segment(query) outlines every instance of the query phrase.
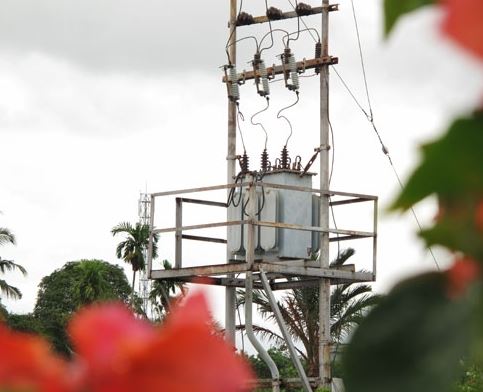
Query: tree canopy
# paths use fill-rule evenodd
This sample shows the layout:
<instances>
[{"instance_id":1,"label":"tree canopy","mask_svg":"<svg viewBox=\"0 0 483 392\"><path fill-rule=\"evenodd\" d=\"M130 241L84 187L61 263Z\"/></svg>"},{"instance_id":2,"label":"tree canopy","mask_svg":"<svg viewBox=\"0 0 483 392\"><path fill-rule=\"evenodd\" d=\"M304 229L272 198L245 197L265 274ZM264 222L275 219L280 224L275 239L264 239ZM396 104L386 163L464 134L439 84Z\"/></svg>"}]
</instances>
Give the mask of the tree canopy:
<instances>
[{"instance_id":1,"label":"tree canopy","mask_svg":"<svg viewBox=\"0 0 483 392\"><path fill-rule=\"evenodd\" d=\"M63 267L44 277L39 285L39 289L33 315L41 322L43 332L50 338L55 350L66 354L70 354L70 344L66 335L65 326L70 317L79 307L94 302L110 300L119 300L128 304L131 291L129 284L123 270L119 266L111 264L101 260L80 260L66 263Z\"/></svg>"}]
</instances>

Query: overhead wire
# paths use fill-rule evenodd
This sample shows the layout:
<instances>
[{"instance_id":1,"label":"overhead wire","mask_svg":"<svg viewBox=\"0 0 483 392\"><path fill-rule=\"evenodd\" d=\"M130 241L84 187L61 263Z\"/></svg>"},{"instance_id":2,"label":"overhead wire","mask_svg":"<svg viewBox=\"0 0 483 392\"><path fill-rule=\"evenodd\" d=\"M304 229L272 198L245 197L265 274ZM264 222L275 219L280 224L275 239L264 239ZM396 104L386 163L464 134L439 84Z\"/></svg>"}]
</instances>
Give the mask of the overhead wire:
<instances>
[{"instance_id":1,"label":"overhead wire","mask_svg":"<svg viewBox=\"0 0 483 392\"><path fill-rule=\"evenodd\" d=\"M231 66L232 63L230 55L228 49L230 45L230 42L232 38L236 31L236 20L235 22L235 26L231 26L230 24L231 31L228 38L227 42L225 46L225 50L227 55L228 61L228 62ZM238 16L241 12L243 4L243 0L241 0L238 12Z\"/></svg>"},{"instance_id":2,"label":"overhead wire","mask_svg":"<svg viewBox=\"0 0 483 392\"><path fill-rule=\"evenodd\" d=\"M308 29L309 29L302 17L300 17L300 20L304 26ZM296 6L294 6L294 4L289 0L287 0L294 10L296 11ZM310 35L311 35L315 42L319 42L317 40L314 36L310 31L310 29L309 31ZM320 42L320 38L319 36L319 40Z\"/></svg>"},{"instance_id":3,"label":"overhead wire","mask_svg":"<svg viewBox=\"0 0 483 392\"><path fill-rule=\"evenodd\" d=\"M296 101L291 104L279 110L277 114L277 119L278 119L282 118L286 120L288 124L290 129L290 133L285 143L285 148L288 144L288 142L291 137L293 133L293 130L292 125L289 119L286 117L282 115L280 115L281 112L286 110L296 105L299 101L299 93L296 89L295 94L296 92Z\"/></svg>"},{"instance_id":4,"label":"overhead wire","mask_svg":"<svg viewBox=\"0 0 483 392\"><path fill-rule=\"evenodd\" d=\"M273 32L272 28L271 21L269 18L268 21L270 31L269 33L271 37L271 45L266 48L264 48L260 50L260 55L263 51L264 50L269 49L273 47L274 43L273 36ZM266 0L265 1L266 12L268 12L268 1Z\"/></svg>"},{"instance_id":5,"label":"overhead wire","mask_svg":"<svg viewBox=\"0 0 483 392\"><path fill-rule=\"evenodd\" d=\"M367 112L359 102L347 84L333 65L332 68L336 73L346 90L347 90L354 101L370 123L377 137L382 149L382 151L387 158L390 165L394 173L401 190L405 189L390 154L388 149L384 143L374 120L374 116L372 108L366 74L363 54L356 13L353 0L351 0L353 15L359 51L360 60L364 82L365 90L369 112ZM411 212L420 231L422 230L422 227L418 217L413 207L410 207ZM426 246L438 270L441 269L439 264L432 250L431 246Z\"/></svg>"},{"instance_id":6,"label":"overhead wire","mask_svg":"<svg viewBox=\"0 0 483 392\"><path fill-rule=\"evenodd\" d=\"M262 123L259 122L255 123L253 122L253 118L269 109L269 97L267 97L269 96L265 97L267 105L266 106L266 107L259 111L253 114L250 119L251 124L255 126L259 125L262 129L265 134L265 147L264 147L266 150L268 139L268 134L265 128Z\"/></svg>"}]
</instances>

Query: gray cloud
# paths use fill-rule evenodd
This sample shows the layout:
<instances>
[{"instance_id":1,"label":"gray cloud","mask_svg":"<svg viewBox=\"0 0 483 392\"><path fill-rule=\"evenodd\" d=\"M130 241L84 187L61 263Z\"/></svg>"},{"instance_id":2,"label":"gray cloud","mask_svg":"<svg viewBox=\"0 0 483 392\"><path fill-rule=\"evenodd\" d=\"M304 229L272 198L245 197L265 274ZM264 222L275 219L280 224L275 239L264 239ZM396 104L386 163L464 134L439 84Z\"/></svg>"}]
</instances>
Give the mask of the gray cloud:
<instances>
[{"instance_id":1,"label":"gray cloud","mask_svg":"<svg viewBox=\"0 0 483 392\"><path fill-rule=\"evenodd\" d=\"M197 1L181 2L176 1L142 0L1 0L0 5L0 48L13 51L44 52L50 55L63 57L70 61L98 69L121 69L139 71L154 71L162 69L184 68L198 64L214 67L224 62L224 48L227 32L228 3L211 0L201 2ZM210 23L213 19L218 23Z\"/></svg>"}]
</instances>

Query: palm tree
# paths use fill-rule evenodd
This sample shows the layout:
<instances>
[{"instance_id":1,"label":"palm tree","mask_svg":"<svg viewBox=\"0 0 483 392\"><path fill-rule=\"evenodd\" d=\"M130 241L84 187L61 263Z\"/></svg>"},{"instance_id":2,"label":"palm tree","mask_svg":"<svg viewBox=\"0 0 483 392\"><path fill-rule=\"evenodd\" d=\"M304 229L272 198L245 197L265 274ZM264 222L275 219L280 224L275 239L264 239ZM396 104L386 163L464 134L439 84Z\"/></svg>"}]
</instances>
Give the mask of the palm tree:
<instances>
[{"instance_id":1,"label":"palm tree","mask_svg":"<svg viewBox=\"0 0 483 392\"><path fill-rule=\"evenodd\" d=\"M315 377L318 373L318 345L319 323L319 287L292 288L278 303L280 309L288 330L294 341L302 343L304 350L297 349L302 358L307 363L307 372L309 377ZM330 304L331 335L334 342L339 343L345 339L353 328L360 323L368 309L378 302L379 296L371 293L371 286L364 284L345 283L334 287L331 293ZM268 321L276 321L269 302L267 294L260 289L253 292L253 300L264 319ZM254 330L262 337L272 341L278 346L285 346L283 337L271 329L260 326L254 326ZM340 253L330 266L336 268L341 266L356 252L350 248ZM237 306L243 305L245 300L243 291L238 291L237 300ZM237 329L244 329L245 325L238 325Z\"/></svg>"},{"instance_id":2,"label":"palm tree","mask_svg":"<svg viewBox=\"0 0 483 392\"><path fill-rule=\"evenodd\" d=\"M20 299L22 295L19 289L15 287L10 285L4 280L0 278L0 293L4 294L7 298ZM8 271L19 270L24 276L27 273L24 267L10 260L5 260L0 257L0 272L3 274ZM4 228L0 228L0 245L9 244L15 245L16 242L15 237L8 229Z\"/></svg>"},{"instance_id":3,"label":"palm tree","mask_svg":"<svg viewBox=\"0 0 483 392\"><path fill-rule=\"evenodd\" d=\"M157 280L153 282L151 290L149 294L149 299L154 306L154 310L157 314L159 320L162 320L167 313L169 313L171 307L171 303L178 298L184 296L186 292L185 283L164 279L162 280ZM167 260L163 260L163 267L166 271L172 269L171 263ZM178 289L180 293L177 296ZM171 293L176 296L170 296Z\"/></svg>"},{"instance_id":4,"label":"palm tree","mask_svg":"<svg viewBox=\"0 0 483 392\"><path fill-rule=\"evenodd\" d=\"M114 236L120 233L126 235L125 240L120 242L117 246L116 251L116 256L131 265L133 271L132 288L132 292L134 292L136 272L140 270L144 270L146 261L145 258L145 251L148 249L150 229L148 224L136 223L134 227L128 222L123 222L115 226L111 231L112 235ZM159 237L156 233L153 237L152 255L153 259L157 257L157 244Z\"/></svg>"}]
</instances>

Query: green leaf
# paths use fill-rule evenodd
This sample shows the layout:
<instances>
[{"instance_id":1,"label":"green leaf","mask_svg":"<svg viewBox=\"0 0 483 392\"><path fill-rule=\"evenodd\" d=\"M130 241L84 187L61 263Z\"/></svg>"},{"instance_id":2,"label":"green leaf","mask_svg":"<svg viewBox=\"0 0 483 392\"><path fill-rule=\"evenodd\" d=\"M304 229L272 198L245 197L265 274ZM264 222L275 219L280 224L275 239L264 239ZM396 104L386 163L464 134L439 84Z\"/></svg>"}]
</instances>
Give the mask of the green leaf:
<instances>
[{"instance_id":1,"label":"green leaf","mask_svg":"<svg viewBox=\"0 0 483 392\"><path fill-rule=\"evenodd\" d=\"M344 370L347 392L406 392L410 391L441 392L450 391L458 376L458 362L468 351L471 328L471 305L466 299L450 300L447 296L447 287L446 275L439 273L429 273L406 281L395 287L369 315L356 331L348 347L344 357Z\"/></svg>"},{"instance_id":2,"label":"green leaf","mask_svg":"<svg viewBox=\"0 0 483 392\"><path fill-rule=\"evenodd\" d=\"M447 200L455 200L468 197L468 195L483 195L483 111L466 118L456 120L445 135L441 139L422 147L423 161L410 178L403 191L394 203L392 208L406 210L419 201L432 194L436 194L441 198Z\"/></svg>"},{"instance_id":3,"label":"green leaf","mask_svg":"<svg viewBox=\"0 0 483 392\"><path fill-rule=\"evenodd\" d=\"M399 17L405 14L415 10L421 7L435 3L435 0L384 0L385 31L386 35L388 35L392 29Z\"/></svg>"}]
</instances>

